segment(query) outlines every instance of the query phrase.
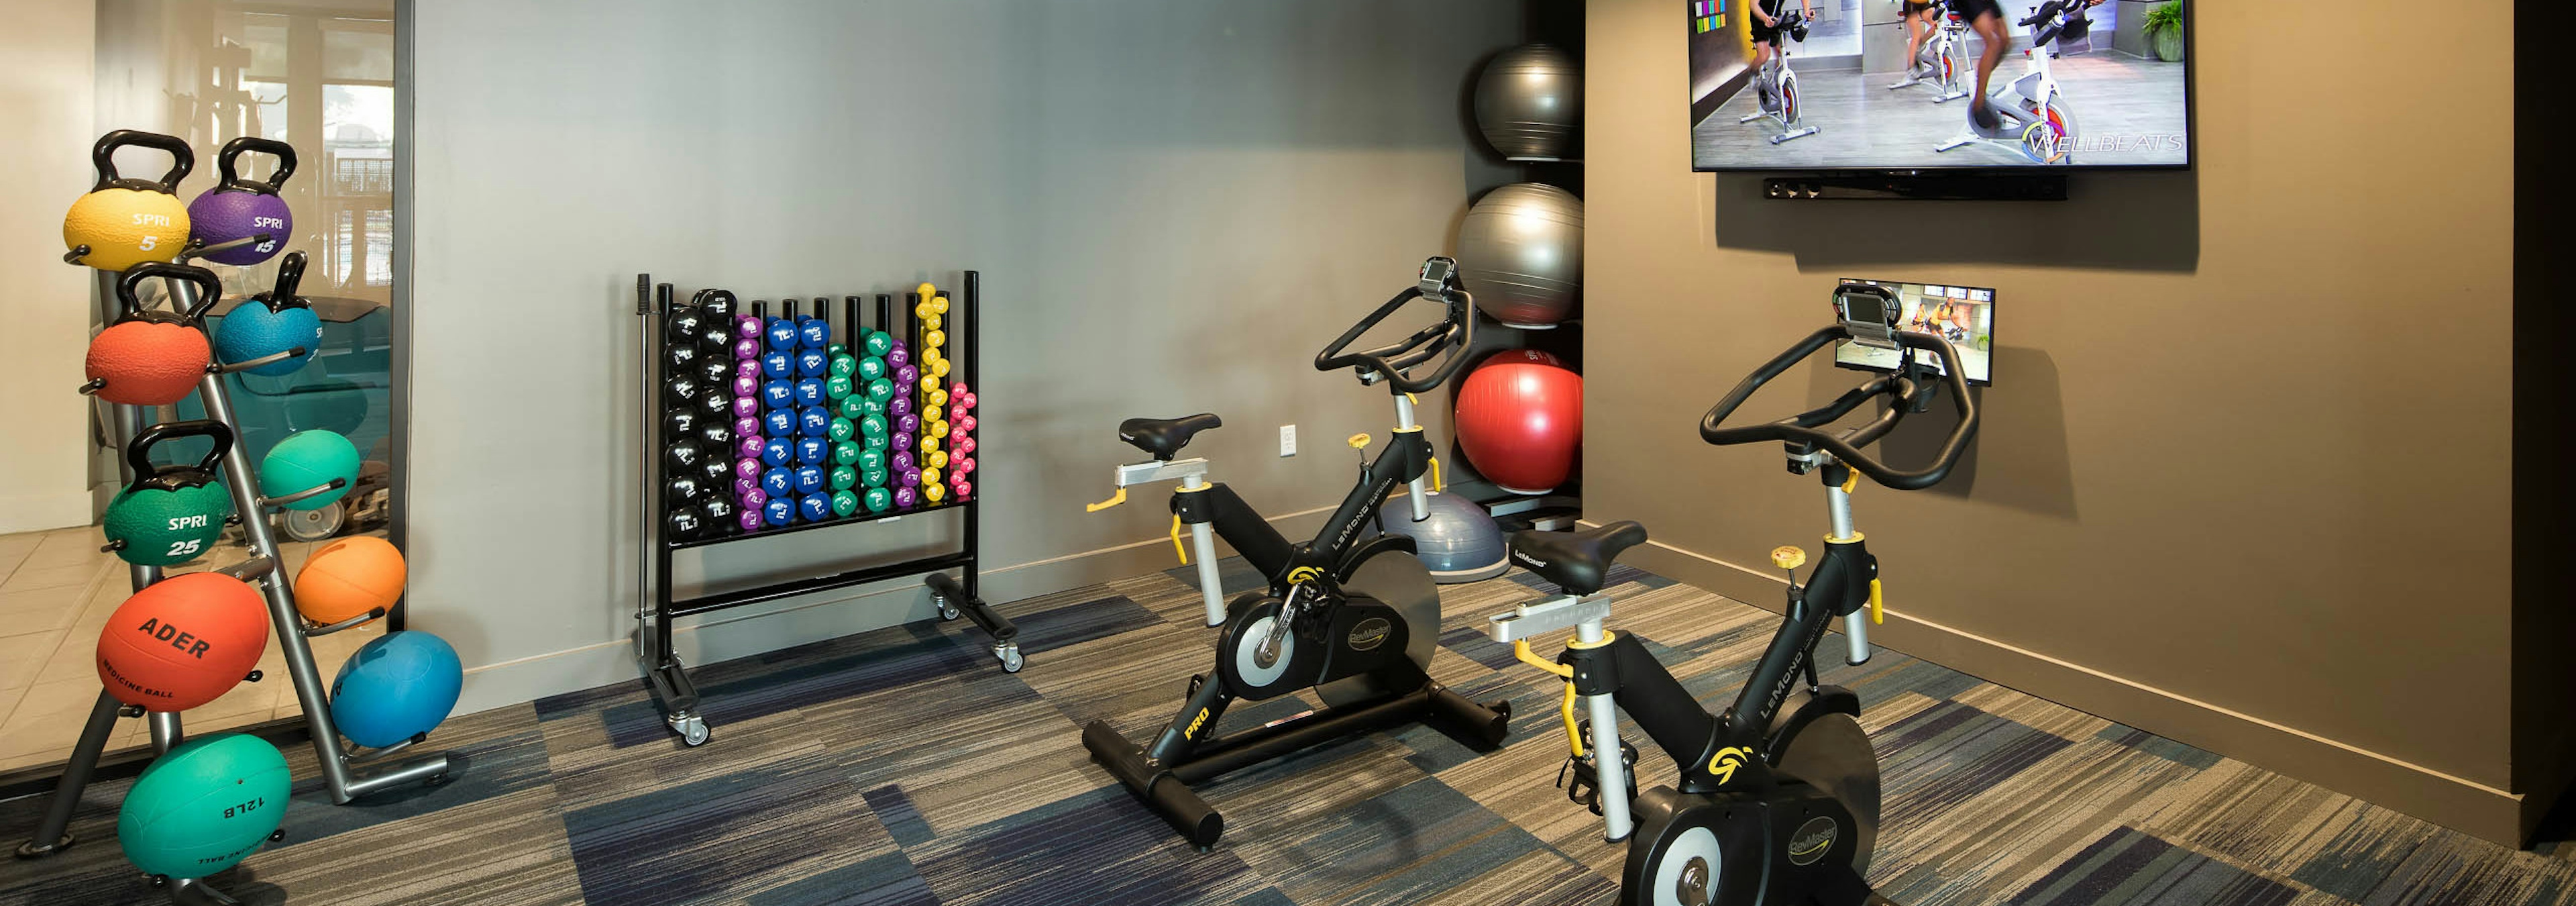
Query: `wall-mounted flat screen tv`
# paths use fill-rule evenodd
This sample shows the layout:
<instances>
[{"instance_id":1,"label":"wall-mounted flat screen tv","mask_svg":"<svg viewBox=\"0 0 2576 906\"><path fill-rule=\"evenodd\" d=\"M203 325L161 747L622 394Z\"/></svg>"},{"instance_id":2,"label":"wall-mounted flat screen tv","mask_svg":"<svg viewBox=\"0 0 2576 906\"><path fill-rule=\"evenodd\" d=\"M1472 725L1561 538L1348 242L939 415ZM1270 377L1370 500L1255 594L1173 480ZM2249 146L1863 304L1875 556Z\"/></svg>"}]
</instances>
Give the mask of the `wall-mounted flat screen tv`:
<instances>
[{"instance_id":1,"label":"wall-mounted flat screen tv","mask_svg":"<svg viewBox=\"0 0 2576 906\"><path fill-rule=\"evenodd\" d=\"M2078 167L2102 169L2188 168L2193 148L2186 0L1674 0L1688 15L1692 159L1696 170L1724 171L1901 173L1919 171ZM1987 104L1977 107L1981 67Z\"/></svg>"}]
</instances>

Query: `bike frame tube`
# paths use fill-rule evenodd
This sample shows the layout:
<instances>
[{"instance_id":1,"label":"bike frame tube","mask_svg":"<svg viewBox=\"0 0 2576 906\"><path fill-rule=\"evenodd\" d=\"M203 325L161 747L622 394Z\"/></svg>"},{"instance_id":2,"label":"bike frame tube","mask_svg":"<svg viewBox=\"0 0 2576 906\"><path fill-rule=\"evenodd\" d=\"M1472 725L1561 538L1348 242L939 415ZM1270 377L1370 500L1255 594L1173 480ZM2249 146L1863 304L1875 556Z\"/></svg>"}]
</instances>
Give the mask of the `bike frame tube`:
<instances>
[{"instance_id":1,"label":"bike frame tube","mask_svg":"<svg viewBox=\"0 0 2576 906\"><path fill-rule=\"evenodd\" d=\"M1397 485L1404 482L1405 463L1401 460L1408 436L1419 442L1419 437L1407 434L1393 439L1364 470L1353 490L1308 546L1319 562L1336 564L1361 534L1362 528L1375 521L1380 506Z\"/></svg>"},{"instance_id":2,"label":"bike frame tube","mask_svg":"<svg viewBox=\"0 0 2576 906\"><path fill-rule=\"evenodd\" d=\"M1400 435L1421 430L1421 426L1415 422L1415 413L1411 395L1399 392L1394 394L1397 424L1396 433ZM1429 513L1424 476L1415 476L1407 482L1412 521L1418 522L1429 518Z\"/></svg>"}]
</instances>

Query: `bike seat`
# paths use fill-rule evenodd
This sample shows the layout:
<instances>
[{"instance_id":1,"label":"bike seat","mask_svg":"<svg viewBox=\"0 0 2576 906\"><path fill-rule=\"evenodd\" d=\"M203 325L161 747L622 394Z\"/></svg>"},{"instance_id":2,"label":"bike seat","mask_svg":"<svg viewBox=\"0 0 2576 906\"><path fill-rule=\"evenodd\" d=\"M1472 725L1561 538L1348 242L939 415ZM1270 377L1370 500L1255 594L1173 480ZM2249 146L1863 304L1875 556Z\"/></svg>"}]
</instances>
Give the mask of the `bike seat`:
<instances>
[{"instance_id":1,"label":"bike seat","mask_svg":"<svg viewBox=\"0 0 2576 906\"><path fill-rule=\"evenodd\" d=\"M1528 530L1516 532L1511 536L1511 561L1558 585L1568 594L1588 595L1599 591L1608 568L1621 551L1646 541L1649 535L1642 525L1634 521L1623 521L1588 530L1572 532Z\"/></svg>"},{"instance_id":2,"label":"bike seat","mask_svg":"<svg viewBox=\"0 0 2576 906\"><path fill-rule=\"evenodd\" d=\"M1200 431L1222 426L1220 418L1212 413L1202 413L1174 419L1131 418L1120 423L1119 431L1121 439L1163 461L1169 461Z\"/></svg>"}]
</instances>

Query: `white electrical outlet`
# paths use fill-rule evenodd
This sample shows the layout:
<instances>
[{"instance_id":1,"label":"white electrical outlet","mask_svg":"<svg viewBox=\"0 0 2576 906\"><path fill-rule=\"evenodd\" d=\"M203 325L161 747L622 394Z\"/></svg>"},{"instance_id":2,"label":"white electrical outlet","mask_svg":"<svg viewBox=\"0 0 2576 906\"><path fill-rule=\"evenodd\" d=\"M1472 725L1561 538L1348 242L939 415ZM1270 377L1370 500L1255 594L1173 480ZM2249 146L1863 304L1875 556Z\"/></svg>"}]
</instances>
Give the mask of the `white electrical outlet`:
<instances>
[{"instance_id":1,"label":"white electrical outlet","mask_svg":"<svg viewBox=\"0 0 2576 906\"><path fill-rule=\"evenodd\" d=\"M1279 432L1279 457L1290 457L1296 454L1296 428L1294 424L1280 426Z\"/></svg>"}]
</instances>

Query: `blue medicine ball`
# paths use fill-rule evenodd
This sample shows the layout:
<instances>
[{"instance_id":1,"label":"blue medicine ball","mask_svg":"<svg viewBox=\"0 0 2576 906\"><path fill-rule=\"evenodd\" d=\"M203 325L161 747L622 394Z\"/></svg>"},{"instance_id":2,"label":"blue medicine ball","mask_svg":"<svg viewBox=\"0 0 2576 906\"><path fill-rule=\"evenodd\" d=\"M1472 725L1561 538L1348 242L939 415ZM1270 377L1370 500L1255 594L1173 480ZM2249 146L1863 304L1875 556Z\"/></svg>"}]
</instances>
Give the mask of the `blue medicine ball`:
<instances>
[{"instance_id":1,"label":"blue medicine ball","mask_svg":"<svg viewBox=\"0 0 2576 906\"><path fill-rule=\"evenodd\" d=\"M341 667L332 685L330 710L341 734L355 744L371 747L389 746L433 729L452 712L461 694L462 672L458 655L447 643L426 631L396 631L360 647Z\"/></svg>"},{"instance_id":2,"label":"blue medicine ball","mask_svg":"<svg viewBox=\"0 0 2576 906\"><path fill-rule=\"evenodd\" d=\"M310 307L298 306L272 311L263 302L244 302L221 319L215 327L212 345L220 361L227 363L245 362L298 348L305 350L302 355L250 369L246 373L267 376L280 376L294 373L311 361L321 342L322 326L318 316Z\"/></svg>"}]
</instances>

